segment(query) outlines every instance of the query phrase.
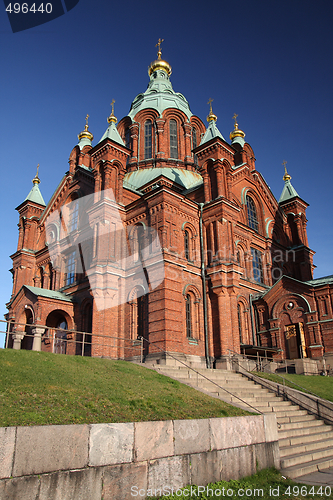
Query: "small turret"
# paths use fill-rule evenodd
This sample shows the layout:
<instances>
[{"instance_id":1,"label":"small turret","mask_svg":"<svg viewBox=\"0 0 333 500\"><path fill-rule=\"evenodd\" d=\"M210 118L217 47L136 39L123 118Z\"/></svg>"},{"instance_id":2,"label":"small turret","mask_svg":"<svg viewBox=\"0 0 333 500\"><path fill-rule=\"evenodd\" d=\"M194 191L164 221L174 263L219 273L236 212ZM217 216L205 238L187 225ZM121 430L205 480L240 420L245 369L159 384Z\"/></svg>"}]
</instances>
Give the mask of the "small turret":
<instances>
[{"instance_id":1,"label":"small turret","mask_svg":"<svg viewBox=\"0 0 333 500\"><path fill-rule=\"evenodd\" d=\"M208 124L209 124L203 137L200 144L201 145L209 141L214 138L219 137L225 141L224 137L222 135L216 125L217 117L213 112L212 107L212 105L213 99L210 98L208 102L210 106L210 111L208 116L207 117Z\"/></svg>"},{"instance_id":2,"label":"small turret","mask_svg":"<svg viewBox=\"0 0 333 500\"><path fill-rule=\"evenodd\" d=\"M92 141L94 137L92 133L89 132L88 127L89 129L88 122L89 115L87 113L86 119L86 123L84 131L83 131L78 135L79 143L80 150L82 150L84 146L88 145L91 146L92 146Z\"/></svg>"},{"instance_id":3,"label":"small turret","mask_svg":"<svg viewBox=\"0 0 333 500\"><path fill-rule=\"evenodd\" d=\"M30 201L39 204L39 205L46 206L38 185L40 184L40 180L38 176L39 164L37 166L37 172L33 180L32 179L33 185L33 186L27 197L25 198L24 202L26 201Z\"/></svg>"}]
</instances>

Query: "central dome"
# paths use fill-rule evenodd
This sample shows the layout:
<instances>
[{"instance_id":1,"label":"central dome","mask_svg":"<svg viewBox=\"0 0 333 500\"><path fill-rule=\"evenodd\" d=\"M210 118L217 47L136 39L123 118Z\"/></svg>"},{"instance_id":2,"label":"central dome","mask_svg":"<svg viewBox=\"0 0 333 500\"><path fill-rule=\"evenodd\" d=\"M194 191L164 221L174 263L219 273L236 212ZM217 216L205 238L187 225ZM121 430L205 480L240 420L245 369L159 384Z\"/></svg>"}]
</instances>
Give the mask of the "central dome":
<instances>
[{"instance_id":1,"label":"central dome","mask_svg":"<svg viewBox=\"0 0 333 500\"><path fill-rule=\"evenodd\" d=\"M158 110L160 117L165 109L173 108L178 109L185 113L188 119L192 116L187 99L180 93L174 92L169 77L171 73L171 67L169 63L161 59L161 52L159 51L157 60L153 61L149 67L148 73L150 77L150 81L148 85L147 90L143 93L138 94L132 103L130 111L128 115L132 120L139 111L150 108L150 109Z\"/></svg>"}]
</instances>

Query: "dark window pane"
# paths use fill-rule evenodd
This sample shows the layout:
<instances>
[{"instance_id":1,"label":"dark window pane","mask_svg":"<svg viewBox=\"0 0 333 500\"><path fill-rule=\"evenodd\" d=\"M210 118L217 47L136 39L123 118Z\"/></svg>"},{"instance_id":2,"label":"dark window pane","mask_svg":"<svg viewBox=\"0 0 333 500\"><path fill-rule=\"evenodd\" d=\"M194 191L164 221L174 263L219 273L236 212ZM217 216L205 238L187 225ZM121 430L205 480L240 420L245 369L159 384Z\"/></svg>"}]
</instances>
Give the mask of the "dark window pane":
<instances>
[{"instance_id":1,"label":"dark window pane","mask_svg":"<svg viewBox=\"0 0 333 500\"><path fill-rule=\"evenodd\" d=\"M251 248L252 259L253 273L253 278L256 282L261 283L263 283L263 276L262 261L261 254L258 250Z\"/></svg>"},{"instance_id":2,"label":"dark window pane","mask_svg":"<svg viewBox=\"0 0 333 500\"><path fill-rule=\"evenodd\" d=\"M148 159L152 158L152 124L150 120L145 121L145 133L144 138L145 142L144 145L144 159Z\"/></svg>"},{"instance_id":3,"label":"dark window pane","mask_svg":"<svg viewBox=\"0 0 333 500\"><path fill-rule=\"evenodd\" d=\"M258 221L256 209L255 204L252 198L251 197L247 197L247 206L248 220L248 224L250 228L257 232L258 232Z\"/></svg>"},{"instance_id":4,"label":"dark window pane","mask_svg":"<svg viewBox=\"0 0 333 500\"><path fill-rule=\"evenodd\" d=\"M191 308L191 299L190 295L187 295L186 298L186 336L190 338L192 337L192 327Z\"/></svg>"},{"instance_id":5,"label":"dark window pane","mask_svg":"<svg viewBox=\"0 0 333 500\"><path fill-rule=\"evenodd\" d=\"M178 147L177 128L177 124L175 120L170 120L170 157L173 158L178 159Z\"/></svg>"}]
</instances>

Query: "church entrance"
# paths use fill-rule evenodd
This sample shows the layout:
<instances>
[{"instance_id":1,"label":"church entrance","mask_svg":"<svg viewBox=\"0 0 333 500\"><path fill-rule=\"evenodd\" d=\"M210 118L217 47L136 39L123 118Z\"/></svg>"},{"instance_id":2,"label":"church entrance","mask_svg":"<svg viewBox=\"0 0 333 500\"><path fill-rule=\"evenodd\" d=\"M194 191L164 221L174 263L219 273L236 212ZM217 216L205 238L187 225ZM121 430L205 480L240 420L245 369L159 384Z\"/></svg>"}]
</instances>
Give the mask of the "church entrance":
<instances>
[{"instance_id":1,"label":"church entrance","mask_svg":"<svg viewBox=\"0 0 333 500\"><path fill-rule=\"evenodd\" d=\"M289 359L295 359L307 357L306 352L305 340L303 323L295 323L297 324L292 324L285 327L285 331L286 347L287 350L286 355Z\"/></svg>"}]
</instances>

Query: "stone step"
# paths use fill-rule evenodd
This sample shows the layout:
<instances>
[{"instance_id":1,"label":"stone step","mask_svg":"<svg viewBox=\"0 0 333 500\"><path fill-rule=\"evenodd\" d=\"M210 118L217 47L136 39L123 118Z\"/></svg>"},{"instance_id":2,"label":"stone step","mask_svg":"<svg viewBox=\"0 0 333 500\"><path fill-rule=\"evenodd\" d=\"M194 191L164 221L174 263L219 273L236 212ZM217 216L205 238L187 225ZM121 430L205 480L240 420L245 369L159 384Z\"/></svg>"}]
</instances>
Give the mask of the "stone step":
<instances>
[{"instance_id":1,"label":"stone step","mask_svg":"<svg viewBox=\"0 0 333 500\"><path fill-rule=\"evenodd\" d=\"M283 430L278 430L279 441L286 438L291 437L289 438L296 437L305 436L318 433L321 429L318 430L318 428L322 428L325 426L324 422L317 420L318 424L317 426L309 427L305 427L293 429ZM332 430L332 426L326 426L326 431Z\"/></svg>"},{"instance_id":2,"label":"stone step","mask_svg":"<svg viewBox=\"0 0 333 500\"><path fill-rule=\"evenodd\" d=\"M278 416L277 414L277 419L280 425L281 424L297 422L303 422L312 420L316 420L314 415L303 414L299 415L297 411L296 413L295 411L296 415L290 416ZM298 411L301 412L301 410Z\"/></svg>"},{"instance_id":3,"label":"stone step","mask_svg":"<svg viewBox=\"0 0 333 500\"><path fill-rule=\"evenodd\" d=\"M280 431L292 430L297 429L305 428L316 427L324 425L324 422L320 420L314 419L310 420L293 422L285 423L278 422L281 424Z\"/></svg>"},{"instance_id":4,"label":"stone step","mask_svg":"<svg viewBox=\"0 0 333 500\"><path fill-rule=\"evenodd\" d=\"M309 414L298 406L277 396L273 393L239 374L222 370L215 370L199 369L200 373L204 374L209 380L184 367L172 366L158 368L158 372L171 376L196 388L202 389L231 403L253 412L256 410L263 413L273 412L277 415L279 444L280 450L282 474L292 478L296 478L305 474L333 466L333 428Z\"/></svg>"},{"instance_id":5,"label":"stone step","mask_svg":"<svg viewBox=\"0 0 333 500\"><path fill-rule=\"evenodd\" d=\"M311 441L308 443L304 443L296 445L290 446L280 446L280 457L282 458L288 456L299 454L303 454L307 452L318 450L324 448L329 447L333 449L333 432L331 439L327 439Z\"/></svg>"},{"instance_id":6,"label":"stone step","mask_svg":"<svg viewBox=\"0 0 333 500\"><path fill-rule=\"evenodd\" d=\"M177 380L183 383L188 383L192 385L201 387L207 385L207 386L216 387L217 385L221 387L232 388L242 390L248 389L258 391L258 392L269 393L268 389L262 389L261 387L251 383L244 382L237 380L227 381L216 379L210 381L205 379L188 378L183 376L181 377L177 377Z\"/></svg>"},{"instance_id":7,"label":"stone step","mask_svg":"<svg viewBox=\"0 0 333 500\"><path fill-rule=\"evenodd\" d=\"M319 470L323 470L333 466L333 453L331 456L323 459L320 459L308 462L301 465L296 465L279 470L281 474L292 479L314 472L316 472Z\"/></svg>"},{"instance_id":8,"label":"stone step","mask_svg":"<svg viewBox=\"0 0 333 500\"><path fill-rule=\"evenodd\" d=\"M333 450L326 447L321 449L303 453L299 454L291 455L281 460L281 468L284 469L297 465L302 465L302 464L322 459L329 457L333 457Z\"/></svg>"},{"instance_id":9,"label":"stone step","mask_svg":"<svg viewBox=\"0 0 333 500\"><path fill-rule=\"evenodd\" d=\"M333 438L333 434L330 428L328 429L326 428L332 426L325 426L317 428L317 432L309 433L308 435L290 436L283 437L279 436L279 446L284 447L302 444L307 444L316 441L325 440L329 440Z\"/></svg>"}]
</instances>

